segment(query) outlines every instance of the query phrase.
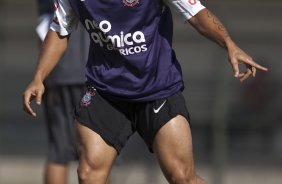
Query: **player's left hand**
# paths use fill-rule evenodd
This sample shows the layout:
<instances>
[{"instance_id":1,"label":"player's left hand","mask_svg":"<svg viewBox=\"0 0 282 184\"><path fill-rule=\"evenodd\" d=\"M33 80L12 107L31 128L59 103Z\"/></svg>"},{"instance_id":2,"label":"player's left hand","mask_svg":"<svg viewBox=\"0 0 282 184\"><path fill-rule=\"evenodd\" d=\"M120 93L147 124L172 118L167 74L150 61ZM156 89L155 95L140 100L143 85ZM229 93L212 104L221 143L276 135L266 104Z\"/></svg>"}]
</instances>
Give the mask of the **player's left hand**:
<instances>
[{"instance_id":1,"label":"player's left hand","mask_svg":"<svg viewBox=\"0 0 282 184\"><path fill-rule=\"evenodd\" d=\"M251 76L255 77L256 75L257 69L264 71L268 71L268 69L258 64L247 54L242 50L235 44L232 41L232 43L228 45L227 50L228 48L228 57L234 72L234 76L240 80L242 82ZM240 64L244 64L246 68L245 72L240 72L239 65Z\"/></svg>"}]
</instances>

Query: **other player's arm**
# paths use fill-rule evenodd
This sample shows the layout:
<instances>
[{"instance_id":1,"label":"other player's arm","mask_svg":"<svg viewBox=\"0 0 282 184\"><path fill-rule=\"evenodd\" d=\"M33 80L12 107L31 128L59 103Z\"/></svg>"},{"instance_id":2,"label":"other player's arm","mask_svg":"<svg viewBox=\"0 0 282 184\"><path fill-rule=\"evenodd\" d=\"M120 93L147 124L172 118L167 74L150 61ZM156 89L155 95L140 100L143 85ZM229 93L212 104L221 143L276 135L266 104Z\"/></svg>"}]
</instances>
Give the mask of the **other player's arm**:
<instances>
[{"instance_id":1,"label":"other player's arm","mask_svg":"<svg viewBox=\"0 0 282 184\"><path fill-rule=\"evenodd\" d=\"M76 28L78 21L70 5L68 0L54 0L55 9L54 14L54 18L50 26L50 28L44 41L41 52L39 58L35 74L32 81L28 86L24 93L23 98L23 107L26 112L35 117L36 114L30 105L31 100L35 99L37 104L41 104L42 96L44 92L44 88L43 81L52 70L58 62L60 58L64 52L67 46L68 38L72 31Z\"/></svg>"},{"instance_id":2,"label":"other player's arm","mask_svg":"<svg viewBox=\"0 0 282 184\"><path fill-rule=\"evenodd\" d=\"M217 43L222 47L227 49L228 53L228 57L234 72L234 76L240 79L241 82L251 76L255 77L257 69L264 71L268 69L258 64L247 54L236 45L232 40L227 31L225 27L215 15L206 8L199 12L194 16L188 20L190 24L194 26L196 30L206 37ZM238 65L242 63L246 65L246 70L244 73L240 73Z\"/></svg>"},{"instance_id":3,"label":"other player's arm","mask_svg":"<svg viewBox=\"0 0 282 184\"><path fill-rule=\"evenodd\" d=\"M58 62L60 58L64 52L67 46L68 38L68 36L60 36L59 33L55 32L56 31L49 30L46 37L44 42L43 43L41 52L39 56L38 62L34 76L31 82L26 89L23 96L23 107L26 112L31 115L35 117L37 115L36 114L32 108L31 109L30 103L34 98L37 104L41 104L42 94L43 96L44 91L44 87L43 82L48 75L52 70Z\"/></svg>"}]
</instances>

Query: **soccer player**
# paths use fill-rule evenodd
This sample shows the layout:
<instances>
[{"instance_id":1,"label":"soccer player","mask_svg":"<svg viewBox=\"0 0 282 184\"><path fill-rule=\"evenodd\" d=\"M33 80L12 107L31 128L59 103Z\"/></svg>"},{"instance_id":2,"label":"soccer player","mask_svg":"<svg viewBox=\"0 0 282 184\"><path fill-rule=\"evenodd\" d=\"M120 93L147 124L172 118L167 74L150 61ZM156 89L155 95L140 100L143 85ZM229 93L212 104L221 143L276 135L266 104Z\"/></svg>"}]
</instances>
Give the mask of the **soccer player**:
<instances>
[{"instance_id":1,"label":"soccer player","mask_svg":"<svg viewBox=\"0 0 282 184\"><path fill-rule=\"evenodd\" d=\"M76 31L74 31L69 41L68 47L57 66L56 67L44 82L46 88L43 99L45 120L47 129L48 141L48 156L45 168L44 179L44 184L67 184L68 174L68 170L70 162L78 160L77 150L75 149L74 120L72 113L73 109L80 99L84 91L85 76L84 72L88 54L88 49L90 40L88 34L80 24ZM49 24L53 20L54 10L54 5L53 0L37 0L39 16L39 23L36 30L40 38L44 39L49 28Z\"/></svg>"},{"instance_id":2,"label":"soccer player","mask_svg":"<svg viewBox=\"0 0 282 184\"><path fill-rule=\"evenodd\" d=\"M68 41L68 37L76 26L78 20L82 22L89 34L91 39L88 62L86 67L87 89L75 111L77 138L79 157L78 177L81 184L104 184L108 178L113 162L124 146L126 142L134 132L138 132L147 145L149 150L155 153L164 174L169 183L176 184L205 184L204 180L197 176L194 166L192 147L192 141L189 123L189 116L182 93L184 86L181 69L172 48L172 16L168 4L173 7L181 13L185 22L189 22L195 29L227 50L229 58L235 77L242 81L251 76L255 76L257 70L268 71L265 67L258 64L234 43L225 28L215 15L214 15L197 0L169 0L165 2L161 0L112 0L108 1L100 0L56 0L56 18L53 22L49 31L42 50L34 77L24 93L24 108L31 116L37 116L30 105L31 98L35 98L36 103L40 104L44 88L43 81L55 65L65 49ZM239 72L239 63L246 65L246 72Z\"/></svg>"}]
</instances>

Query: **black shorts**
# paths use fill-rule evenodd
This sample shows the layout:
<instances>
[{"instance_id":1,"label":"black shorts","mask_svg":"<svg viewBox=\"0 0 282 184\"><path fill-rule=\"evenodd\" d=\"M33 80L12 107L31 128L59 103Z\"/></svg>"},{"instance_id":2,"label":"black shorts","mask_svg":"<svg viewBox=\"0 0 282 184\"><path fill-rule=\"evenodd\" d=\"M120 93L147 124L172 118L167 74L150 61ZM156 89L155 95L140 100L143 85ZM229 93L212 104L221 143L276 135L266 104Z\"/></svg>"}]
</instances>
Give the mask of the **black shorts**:
<instances>
[{"instance_id":1,"label":"black shorts","mask_svg":"<svg viewBox=\"0 0 282 184\"><path fill-rule=\"evenodd\" d=\"M46 123L48 131L47 133L48 137L48 161L61 164L66 164L71 161L77 160L78 158L77 152L75 147L74 124L74 119L72 115L73 110L75 106L79 101L85 90L84 84L80 85L56 85L51 87L47 87L43 97L44 107L46 119Z\"/></svg>"},{"instance_id":2,"label":"black shorts","mask_svg":"<svg viewBox=\"0 0 282 184\"><path fill-rule=\"evenodd\" d=\"M179 92L169 97L147 102L132 102L114 99L110 97L106 97L100 93L92 86L88 86L86 91L78 106L76 108L74 114L75 118L82 124L99 134L105 141L116 149L119 154L131 135L136 131L138 132L147 145L150 151L152 152L152 145L155 135L162 126L170 120L178 115L183 115L189 122L189 115L182 92Z\"/></svg>"}]
</instances>

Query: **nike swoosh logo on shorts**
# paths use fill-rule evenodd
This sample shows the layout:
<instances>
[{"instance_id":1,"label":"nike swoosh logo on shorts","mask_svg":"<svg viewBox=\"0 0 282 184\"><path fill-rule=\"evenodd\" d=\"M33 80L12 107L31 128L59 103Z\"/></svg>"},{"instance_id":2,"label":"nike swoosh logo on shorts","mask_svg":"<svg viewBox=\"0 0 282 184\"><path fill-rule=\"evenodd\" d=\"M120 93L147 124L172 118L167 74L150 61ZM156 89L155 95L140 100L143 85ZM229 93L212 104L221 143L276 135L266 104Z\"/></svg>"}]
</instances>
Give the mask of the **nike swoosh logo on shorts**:
<instances>
[{"instance_id":1,"label":"nike swoosh logo on shorts","mask_svg":"<svg viewBox=\"0 0 282 184\"><path fill-rule=\"evenodd\" d=\"M162 107L163 107L166 102L166 99L157 109L153 108L154 113L158 113Z\"/></svg>"}]
</instances>

